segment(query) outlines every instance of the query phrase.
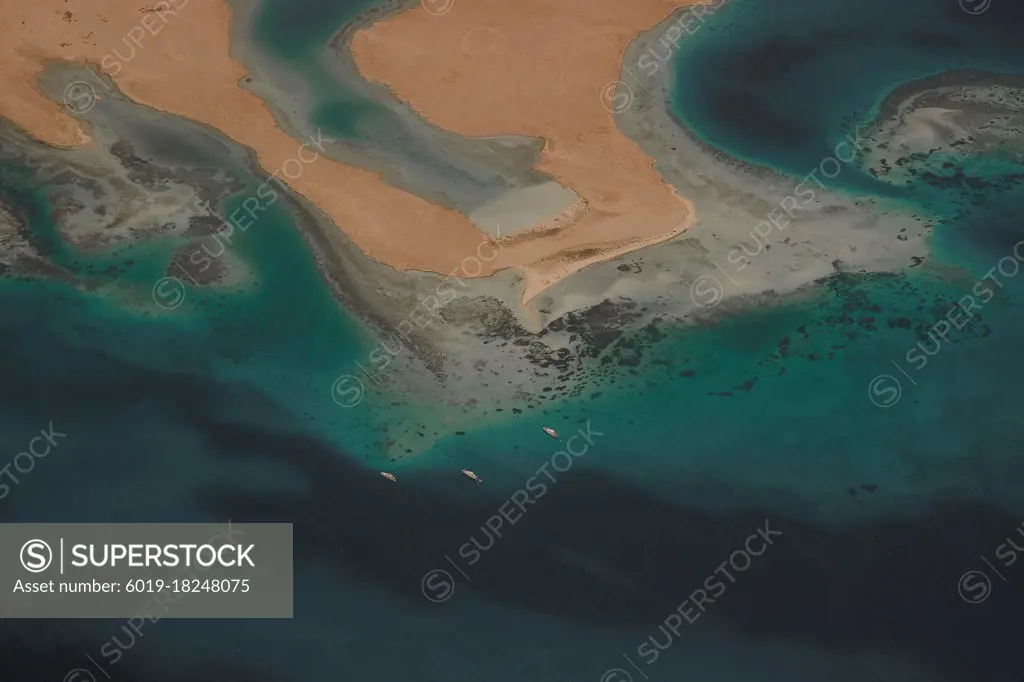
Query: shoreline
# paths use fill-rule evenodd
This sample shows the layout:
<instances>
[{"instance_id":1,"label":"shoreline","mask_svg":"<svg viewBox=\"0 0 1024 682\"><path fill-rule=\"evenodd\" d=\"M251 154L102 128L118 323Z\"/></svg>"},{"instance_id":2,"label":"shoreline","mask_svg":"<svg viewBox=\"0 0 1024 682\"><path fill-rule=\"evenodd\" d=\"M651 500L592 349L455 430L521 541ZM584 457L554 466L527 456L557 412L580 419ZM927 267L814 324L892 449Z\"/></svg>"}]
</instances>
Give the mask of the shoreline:
<instances>
[{"instance_id":1,"label":"shoreline","mask_svg":"<svg viewBox=\"0 0 1024 682\"><path fill-rule=\"evenodd\" d=\"M572 7L560 6L547 16L543 35L515 20L516 9L486 1L454 4L442 17L406 8L369 25L349 26L333 44L347 39L354 64L368 81L379 83L428 122L472 139L509 134L545 140L536 168L587 202L587 210L574 216L572 206L556 218L523 231L501 246L530 252L529 259L519 259L526 281L522 299L525 304L571 274L678 236L695 223L695 207L652 169L654 161L617 129L605 97L608 83L617 76L622 54L638 33L659 21L667 10L661 2L634 7L627 26L619 8L590 3ZM493 49L481 52L467 49L469 35L484 29L495 36ZM614 14L619 24L614 34L595 45L592 27L606 24ZM534 79L540 64L558 64L552 78ZM553 244L546 250L535 245L545 241ZM688 6L692 3L673 0L673 5ZM546 34L557 36L557 41L544 40ZM411 54L416 66L407 65Z\"/></svg>"},{"instance_id":2,"label":"shoreline","mask_svg":"<svg viewBox=\"0 0 1024 682\"><path fill-rule=\"evenodd\" d=\"M547 322L570 312L606 301L630 300L648 307L648 315L688 322L701 321L732 306L721 301L749 299L753 301L797 292L837 273L898 272L927 257L930 228L898 202L872 197L855 197L812 184L811 198L789 217L778 208L798 191L808 193L805 184L771 169L735 159L703 142L674 116L669 95L670 68L658 68L638 88L634 76L653 47L663 54L665 42L683 23L688 8L681 8L632 42L623 58L618 82L630 84L628 106L614 117L619 128L654 160L657 172L694 202L699 220L684 236L594 267L572 279L559 282L537 300ZM862 172L856 159L841 166L840 173ZM622 271L633 272L627 281L618 277ZM701 39L691 34L681 40ZM865 138L865 146L878 142Z\"/></svg>"},{"instance_id":3,"label":"shoreline","mask_svg":"<svg viewBox=\"0 0 1024 682\"><path fill-rule=\"evenodd\" d=\"M331 145L331 159L378 174L386 183L438 206L452 209L466 216L477 229L493 236L507 235L552 217L576 199L549 178L533 169L543 142L514 135L482 139L464 138L431 125L395 99L383 87L365 81L353 64L343 39L355 27L367 21L366 13L352 15L322 48L297 61L280 60L249 38L259 23L258 8L235 0L229 0L233 9L232 51L256 75L244 87L266 101L279 125L295 139L314 131L310 121L321 121L341 139ZM493 218L493 207L509 202L518 203L514 220ZM544 193L550 201L537 206L515 201L517 193Z\"/></svg>"},{"instance_id":4,"label":"shoreline","mask_svg":"<svg viewBox=\"0 0 1024 682\"><path fill-rule=\"evenodd\" d=\"M38 140L54 146L75 148L90 144L87 113L77 120L40 92L35 81L52 61L92 64L133 102L210 127L253 151L261 168L282 168L300 144L280 128L267 103L241 87L248 72L230 53L231 14L228 4L177 3L180 10L152 21L153 13L130 11L110 0L97 0L90 13L73 14L64 22L52 22L53 12L65 7L56 0L45 0L34 5L18 7L8 21L25 23L7 50L15 56L0 68L0 79L9 94L0 105L0 113ZM321 159L298 175L281 181L325 213L363 253L394 269L450 274L482 241L498 248L498 257L467 277L486 277L506 268L519 268L525 273L524 305L559 280L591 264L673 236L692 223L692 216L681 212L670 227L638 235L623 225L613 225L601 233L568 227L552 231L549 224L519 232L515 245L489 238L463 215L391 186L377 174L332 160L328 142ZM126 36L148 17L147 28L157 27L161 32L189 34L193 48L185 56L170 35L144 36L150 42L115 67L110 64L111 50L127 46ZM607 249L605 255L576 259L570 254L589 249ZM618 223L634 221L636 217L621 212L622 206L597 206L599 210L619 209ZM95 96L106 96L97 84L88 84Z\"/></svg>"},{"instance_id":5,"label":"shoreline","mask_svg":"<svg viewBox=\"0 0 1024 682\"><path fill-rule=\"evenodd\" d=\"M652 172L675 192L685 194L700 218L683 237L649 245L621 243L622 253L604 261L607 252L570 278L557 260L544 264L556 277L535 300L536 316L516 305L530 282L512 266L491 277L466 272L466 285L440 313L442 320L408 337L408 347L392 360L372 400L387 406L393 398L418 406L426 395L437 402L428 409L448 414L443 431L471 430L480 419L517 419L560 408L562 401L585 389L598 370L596 358L650 323L713 324L717 317L818 293L820 281L838 273L903 271L916 257L927 256L928 228L904 215L883 218L873 203L825 191L785 229L770 233L771 246L723 283L722 301L708 308L694 299L695 284L717 275L716 264L729 266L729 256L742 243L753 244L751 233L793 189L797 181L729 157L705 145L675 120L666 105L666 68L651 93L640 93L634 107L615 116L612 123L653 167ZM438 292L444 278L428 270L397 270L368 255L306 195L288 190L289 210L312 250L322 275L338 297L375 332L391 333L381 344L394 345L395 329L428 296ZM240 153L259 177L264 166L254 149L209 125L181 119L174 112L151 110L146 115L174 118L180 124L198 127ZM428 446L408 417L385 437L410 456ZM674 13L633 40L617 67L619 76L646 45L660 37L678 15ZM481 233L472 245L501 243L503 251L520 249L531 237L520 233L490 241ZM595 209L582 204L574 209L584 213Z\"/></svg>"}]
</instances>

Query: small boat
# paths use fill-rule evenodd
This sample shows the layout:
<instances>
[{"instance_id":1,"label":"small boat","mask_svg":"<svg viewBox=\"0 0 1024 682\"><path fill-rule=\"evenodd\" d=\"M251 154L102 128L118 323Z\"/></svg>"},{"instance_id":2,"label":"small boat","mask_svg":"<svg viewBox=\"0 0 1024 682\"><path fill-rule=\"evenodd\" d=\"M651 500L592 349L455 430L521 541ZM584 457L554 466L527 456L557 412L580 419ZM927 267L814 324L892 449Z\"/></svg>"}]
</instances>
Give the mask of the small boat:
<instances>
[{"instance_id":1,"label":"small boat","mask_svg":"<svg viewBox=\"0 0 1024 682\"><path fill-rule=\"evenodd\" d=\"M558 433L555 430L545 426L546 427L541 427L546 434L555 439L558 439L559 437Z\"/></svg>"},{"instance_id":2,"label":"small boat","mask_svg":"<svg viewBox=\"0 0 1024 682\"><path fill-rule=\"evenodd\" d=\"M393 482L397 482L397 478L392 474L388 472L380 472L381 475L385 478Z\"/></svg>"},{"instance_id":3,"label":"small boat","mask_svg":"<svg viewBox=\"0 0 1024 682\"><path fill-rule=\"evenodd\" d=\"M482 479L481 479L473 472L464 468L461 473L478 484L482 483Z\"/></svg>"}]
</instances>

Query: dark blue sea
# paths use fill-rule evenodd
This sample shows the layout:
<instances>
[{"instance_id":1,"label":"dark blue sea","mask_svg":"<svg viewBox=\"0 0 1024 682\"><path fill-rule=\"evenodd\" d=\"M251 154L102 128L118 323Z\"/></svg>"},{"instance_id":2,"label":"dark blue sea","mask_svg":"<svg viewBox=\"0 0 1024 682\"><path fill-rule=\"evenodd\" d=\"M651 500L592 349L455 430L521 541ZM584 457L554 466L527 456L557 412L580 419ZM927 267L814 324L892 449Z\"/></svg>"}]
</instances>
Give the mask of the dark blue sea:
<instances>
[{"instance_id":1,"label":"dark blue sea","mask_svg":"<svg viewBox=\"0 0 1024 682\"><path fill-rule=\"evenodd\" d=\"M2 621L3 680L93 682L67 674L82 667L97 681L227 680L405 682L1018 682L1024 568L1008 540L1024 548L1024 399L1024 276L1004 273L975 321L937 344L928 331L1024 238L1022 167L1005 160L968 158L946 172L987 181L896 186L850 168L830 182L838 193L897 202L935 228L925 263L898 274L841 275L820 283L813 295L731 313L712 324L668 329L637 344L638 362L614 366L579 397L488 422L393 467L403 484L384 482L380 429L397 418L431 414L429 405L370 398L356 410L341 410L332 398L331 383L375 343L370 331L332 299L286 210L269 216L277 228L254 233L237 247L257 277L243 292L198 293L172 315L141 305L175 244L145 243L97 256L62 245L43 207L46 189L16 169L5 168L4 199L18 206L54 260L97 284L87 293L56 281L0 279L0 439L9 460L49 423L68 436L0 499L0 521L281 521L295 524L295 618L287 621L158 621L130 634L122 621ZM852 123L870 121L893 88L956 68L1024 75L1024 6L1001 0L972 15L955 0L839 1L733 0L675 51L671 105L675 115L701 139L730 156L776 170L796 183L815 167ZM314 84L327 79L317 48L369 3L264 0L252 38ZM552 457L551 443L538 434L543 423L566 433L589 428L594 442L569 470L544 479L545 493L498 536L483 524ZM334 90L316 110L317 123L350 137L376 105ZM488 474L478 488L451 472L464 466ZM99 652L114 636L123 654L115 663ZM928 347L923 366L907 354Z\"/></svg>"}]
</instances>

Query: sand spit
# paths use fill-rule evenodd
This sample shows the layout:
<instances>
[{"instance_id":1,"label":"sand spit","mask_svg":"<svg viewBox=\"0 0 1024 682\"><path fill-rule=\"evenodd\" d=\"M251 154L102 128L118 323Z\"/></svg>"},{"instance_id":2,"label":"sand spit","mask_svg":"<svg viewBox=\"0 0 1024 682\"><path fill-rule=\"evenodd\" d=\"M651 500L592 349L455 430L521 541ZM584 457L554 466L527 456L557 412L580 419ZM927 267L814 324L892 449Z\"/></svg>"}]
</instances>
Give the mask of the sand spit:
<instances>
[{"instance_id":1,"label":"sand spit","mask_svg":"<svg viewBox=\"0 0 1024 682\"><path fill-rule=\"evenodd\" d=\"M607 302L632 302L647 308L647 318L699 321L743 306L743 300L755 304L805 290L816 282L845 273L896 272L915 265L928 256L929 219L875 198L854 198L827 190L811 174L833 177L864 172L866 156L890 140L866 120L816 166L808 167L804 179L788 178L767 169L732 159L701 142L673 116L667 103L669 69L651 61L701 30L704 7L682 9L638 37L622 58L620 81L633 86L618 101L615 120L620 129L657 163L655 169L695 204L699 222L682 237L594 266L572 278L559 281L533 302L544 327L572 312L589 309Z\"/></svg>"},{"instance_id":2,"label":"sand spit","mask_svg":"<svg viewBox=\"0 0 1024 682\"><path fill-rule=\"evenodd\" d=\"M528 262L525 300L530 300L563 277L593 263L669 239L694 223L693 207L652 169L652 160L619 131L613 116L614 90L625 51L637 34L653 27L674 9L691 3L678 0L641 0L625 4L616 0L524 0L512 3L495 0L456 0L439 16L417 5L354 33L350 42L355 64L366 77L384 84L423 117L442 128L467 136L523 135L547 140L536 169L550 175L587 202L589 210L551 231L549 225L539 226L509 249L520 262ZM486 39L487 49L467 48Z\"/></svg>"},{"instance_id":3,"label":"sand spit","mask_svg":"<svg viewBox=\"0 0 1024 682\"><path fill-rule=\"evenodd\" d=\"M229 53L230 11L226 3L171 0L143 8L110 0L93 0L84 11L57 0L28 3L0 0L6 43L0 66L0 85L5 89L0 114L42 141L62 148L87 144L91 138L71 113L87 115L81 103L93 94L105 96L103 81L74 84L60 105L40 94L36 80L48 60L88 63L115 82L118 89L135 102L211 126L256 152L260 165L322 210L363 252L396 269L451 273L488 238L464 216L388 185L374 173L322 158L292 178L283 165L295 156L298 142L280 129L264 102L238 85L247 72ZM610 114L602 107L601 88L616 75L623 50L635 33L656 23L670 9L652 0L627 15L611 1L568 8L551 2L548 37L530 36L538 8L511 13L497 4L466 1L444 20L421 25L423 13L405 12L373 29L376 35L404 35L412 27L416 39L380 40L370 52L383 67L403 61L410 42L435 56L415 69L425 88L467 94L444 74L464 70L467 80L492 83L464 101L466 119L451 129L473 135L480 128L466 129L466 120L485 124L495 134L518 133L549 138L540 169L568 179L568 186L591 203L590 213L558 230L528 230L529 238L507 245L474 276L487 276L505 268L520 267L526 272L523 300L528 300L560 278L593 262L676 235L692 221L692 211L651 169L651 161L617 131ZM472 60L433 45L454 30L460 38L480 23L497 23L517 58L476 53ZM544 88L523 102L541 52L559 64L557 78L541 78ZM498 118L481 118L495 98L514 103ZM495 73L510 74L511 82L493 83ZM537 118L541 105L557 117ZM524 61L519 51L534 53L533 61ZM564 45L546 39L557 34Z\"/></svg>"}]
</instances>

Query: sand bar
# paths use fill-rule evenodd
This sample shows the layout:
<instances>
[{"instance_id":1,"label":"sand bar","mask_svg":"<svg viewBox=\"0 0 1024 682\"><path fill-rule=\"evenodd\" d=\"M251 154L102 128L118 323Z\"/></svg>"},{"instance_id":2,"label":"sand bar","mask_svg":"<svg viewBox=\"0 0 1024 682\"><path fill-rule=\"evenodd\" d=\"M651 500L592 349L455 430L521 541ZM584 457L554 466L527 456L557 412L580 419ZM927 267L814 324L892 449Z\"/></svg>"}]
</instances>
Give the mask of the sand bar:
<instances>
[{"instance_id":1,"label":"sand bar","mask_svg":"<svg viewBox=\"0 0 1024 682\"><path fill-rule=\"evenodd\" d=\"M496 258L475 260L471 273L461 265L492 240L462 215L392 187L373 173L322 158L285 182L330 217L363 252L396 269L484 276L508 267L522 267L527 279L524 302L580 268L674 236L693 222L693 209L651 170L651 160L618 132L601 90L617 78L623 52L636 33L650 28L681 2L674 0L638 0L627 7L613 0L530 0L515 4L476 0L461 0L442 18L415 7L356 34L353 45L357 63L367 76L383 82L436 124L464 135L523 134L547 139L539 167L584 199L586 208L499 241ZM263 101L237 85L247 73L229 54L229 7L219 0L177 0L151 5L96 0L71 6L60 0L0 0L0 14L6 42L0 66L0 113L42 141L58 146L86 145L91 140L78 119L36 90L36 79L48 60L87 62L114 80L125 96L145 105L209 125L255 151L262 166L272 173L297 156L298 142L279 129ZM463 50L464 38L483 25L506 39L489 50Z\"/></svg>"}]
</instances>

